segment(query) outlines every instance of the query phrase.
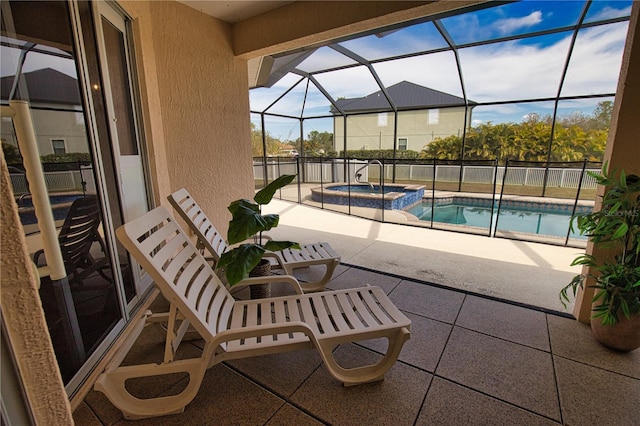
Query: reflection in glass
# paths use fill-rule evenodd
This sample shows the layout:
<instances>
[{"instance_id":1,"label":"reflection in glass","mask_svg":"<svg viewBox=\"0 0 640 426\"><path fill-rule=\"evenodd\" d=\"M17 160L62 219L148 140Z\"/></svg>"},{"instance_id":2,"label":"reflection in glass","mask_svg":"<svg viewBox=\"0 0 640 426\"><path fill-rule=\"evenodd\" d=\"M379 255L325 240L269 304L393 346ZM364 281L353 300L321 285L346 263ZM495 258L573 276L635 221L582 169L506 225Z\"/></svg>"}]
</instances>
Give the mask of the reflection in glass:
<instances>
[{"instance_id":1,"label":"reflection in glass","mask_svg":"<svg viewBox=\"0 0 640 426\"><path fill-rule=\"evenodd\" d=\"M14 20L15 31L29 40L38 39L40 45L18 40L13 34L15 43L7 44L5 37L0 51L2 67L2 104L15 99L28 101L56 224L59 230L58 240L60 245L68 280L51 280L45 273L41 278L39 291L49 331L63 379L67 384L78 371L82 364L121 317L116 291L116 283L108 248L104 238L103 214L97 192L92 150L89 143L77 76L67 2L12 2L9 6ZM13 188L32 261L41 267L47 264L28 186L20 157L14 156L8 161L11 167ZM13 152L17 150L18 141L11 125L3 120L2 132L3 149ZM81 222L83 232L70 232L70 223L76 225ZM21 27L21 22L29 22L29 27ZM26 49L20 53L16 47L22 46Z\"/></svg>"}]
</instances>

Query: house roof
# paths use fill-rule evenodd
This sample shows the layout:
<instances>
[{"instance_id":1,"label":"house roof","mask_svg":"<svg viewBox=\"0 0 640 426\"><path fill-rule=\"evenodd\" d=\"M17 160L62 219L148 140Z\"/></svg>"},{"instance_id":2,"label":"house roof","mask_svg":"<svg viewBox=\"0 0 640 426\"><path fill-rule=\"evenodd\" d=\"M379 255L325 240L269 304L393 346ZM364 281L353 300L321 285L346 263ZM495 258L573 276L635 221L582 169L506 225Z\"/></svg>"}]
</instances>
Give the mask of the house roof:
<instances>
[{"instance_id":1,"label":"house roof","mask_svg":"<svg viewBox=\"0 0 640 426\"><path fill-rule=\"evenodd\" d=\"M465 103L463 98L405 81L402 81L387 88L387 92L397 109L401 110L414 109L427 109L458 106L464 106ZM336 100L336 104L345 112L360 112L389 109L390 105L381 90L361 98L341 99ZM338 113L337 109L332 106L331 113ZM474 106L475 102L469 100L469 105Z\"/></svg>"},{"instance_id":2,"label":"house roof","mask_svg":"<svg viewBox=\"0 0 640 426\"><path fill-rule=\"evenodd\" d=\"M81 105L81 98L77 79L50 68L45 68L38 70L24 73L20 75L21 82L25 83L27 93L21 93L21 84L19 84L13 99L18 100L27 100L32 103L46 103L70 105ZM8 76L0 78L0 84L1 96L3 100L7 100L11 90L15 76Z\"/></svg>"}]
</instances>

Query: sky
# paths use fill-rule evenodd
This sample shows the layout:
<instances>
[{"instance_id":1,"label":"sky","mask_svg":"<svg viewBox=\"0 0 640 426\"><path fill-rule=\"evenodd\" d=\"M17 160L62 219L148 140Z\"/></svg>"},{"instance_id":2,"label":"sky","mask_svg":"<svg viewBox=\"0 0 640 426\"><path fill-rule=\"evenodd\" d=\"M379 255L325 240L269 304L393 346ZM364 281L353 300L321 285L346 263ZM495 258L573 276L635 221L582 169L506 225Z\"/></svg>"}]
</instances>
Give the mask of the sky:
<instances>
[{"instance_id":1,"label":"sky","mask_svg":"<svg viewBox=\"0 0 640 426\"><path fill-rule=\"evenodd\" d=\"M375 63L373 67L385 86L407 81L463 98L463 84L468 100L483 103L554 97L557 93L572 37L571 30L558 33L459 49L461 80L453 51L449 51ZM585 4L582 0L560 1L530 1L526 0L446 18L440 21L455 43L459 45L575 25ZM615 93L628 23L624 21L580 30L571 57L561 96ZM340 42L342 46L369 60L447 47L447 43L431 21L399 29ZM381 90L365 65L336 71L313 74L334 99L361 97ZM329 115L330 102L313 84L305 79L268 110L273 113L298 116L310 117ZM519 122L532 112L543 115L552 113L553 102L529 104L524 103L475 107L472 118L474 125L489 122ZM302 78L298 75L288 74L269 89L254 89L250 91L251 111L262 111ZM322 47L297 67L304 71L311 72L353 64L353 60L328 47ZM628 0L592 1L584 23L625 16L629 16L632 2ZM27 72L46 66L75 77L74 60L29 52L22 71ZM297 139L300 131L297 120L268 119L268 131L275 137L283 139ZM4 76L15 74L19 50L3 47L0 74ZM589 115L599 100L562 102L562 112L568 114L576 110ZM306 120L304 134L312 130L333 132L333 119ZM252 113L252 120L259 125L259 117Z\"/></svg>"},{"instance_id":2,"label":"sky","mask_svg":"<svg viewBox=\"0 0 640 426\"><path fill-rule=\"evenodd\" d=\"M469 100L482 103L553 97L557 95L573 34L570 30L558 33L459 49L459 58L466 95ZM576 25L585 3L581 1L523 1L442 19L441 22L457 45ZM615 93L628 24L624 21L579 30L561 93L562 96L591 95ZM454 53L449 51L391 61L379 62L373 65L383 84L387 87L402 81L408 81L460 97L463 92ZM372 35L339 43L344 47L369 60L445 47L446 43L432 22L427 22L387 33L380 37ZM360 97L379 91L379 87L366 67L361 66L313 75L334 99ZM273 113L300 116L303 103L305 108L304 117L310 117L329 114L330 102L311 84L305 97L306 79L269 109ZM476 107L473 112L473 123L519 121L532 112L542 115L552 112L553 103L494 105L490 107ZM251 111L263 110L301 78L296 75L288 75L269 89L254 89L250 91ZM587 12L584 23L630 15L631 1L594 1ZM350 59L325 46L319 49L298 67L302 70L310 72L353 63ZM292 133L294 139L299 137L298 121L270 120L267 130L274 136L286 139ZM578 111L589 114L601 99L562 102L560 106L563 113ZM332 119L312 120L307 127L311 130L332 131Z\"/></svg>"}]
</instances>

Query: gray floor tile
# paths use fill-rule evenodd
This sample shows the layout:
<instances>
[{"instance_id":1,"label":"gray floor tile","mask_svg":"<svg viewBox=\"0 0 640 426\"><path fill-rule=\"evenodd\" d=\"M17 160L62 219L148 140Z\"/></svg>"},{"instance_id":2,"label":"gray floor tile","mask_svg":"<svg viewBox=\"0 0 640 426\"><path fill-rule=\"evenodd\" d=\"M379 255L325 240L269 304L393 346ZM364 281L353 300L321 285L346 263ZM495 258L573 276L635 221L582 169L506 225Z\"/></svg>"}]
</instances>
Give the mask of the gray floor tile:
<instances>
[{"instance_id":1,"label":"gray floor tile","mask_svg":"<svg viewBox=\"0 0 640 426\"><path fill-rule=\"evenodd\" d=\"M592 337L590 326L579 322L575 320L552 315L548 315L549 332L553 354L566 358L608 370L640 379L640 349L626 353L616 352L601 345Z\"/></svg>"},{"instance_id":2,"label":"gray floor tile","mask_svg":"<svg viewBox=\"0 0 640 426\"><path fill-rule=\"evenodd\" d=\"M323 423L318 421L305 413L289 404L285 404L269 421L266 425L269 426L316 426L323 425Z\"/></svg>"},{"instance_id":3,"label":"gray floor tile","mask_svg":"<svg viewBox=\"0 0 640 426\"><path fill-rule=\"evenodd\" d=\"M457 316L465 296L463 293L453 291L418 283L403 280L390 294L389 297L397 307L404 311L452 324L455 320Z\"/></svg>"},{"instance_id":4,"label":"gray floor tile","mask_svg":"<svg viewBox=\"0 0 640 426\"><path fill-rule=\"evenodd\" d=\"M557 425L558 423L496 399L440 378L435 377L429 389L427 396L416 425L518 425L535 425L544 426Z\"/></svg>"},{"instance_id":5,"label":"gray floor tile","mask_svg":"<svg viewBox=\"0 0 640 426\"><path fill-rule=\"evenodd\" d=\"M316 349L306 349L293 352L268 355L228 361L227 363L245 374L255 381L282 396L288 397L322 364L322 360Z\"/></svg>"},{"instance_id":6,"label":"gray floor tile","mask_svg":"<svg viewBox=\"0 0 640 426\"><path fill-rule=\"evenodd\" d=\"M409 313L405 313L408 318L412 321L411 328L411 337L404 345L399 357L399 360L428 371L434 372L441 355L451 332L453 326L448 324L433 320ZM385 353L388 345L387 339L381 339L383 338L361 342L359 343L366 347L381 353Z\"/></svg>"},{"instance_id":7,"label":"gray floor tile","mask_svg":"<svg viewBox=\"0 0 640 426\"><path fill-rule=\"evenodd\" d=\"M507 340L546 351L550 350L545 313L509 304L474 296L468 295L465 299L456 322L456 325Z\"/></svg>"},{"instance_id":8,"label":"gray floor tile","mask_svg":"<svg viewBox=\"0 0 640 426\"><path fill-rule=\"evenodd\" d=\"M111 425L124 418L123 417L122 412L112 404L104 394L97 391L93 390L88 392L84 400L84 401L98 417L102 424L107 425Z\"/></svg>"},{"instance_id":9,"label":"gray floor tile","mask_svg":"<svg viewBox=\"0 0 640 426\"><path fill-rule=\"evenodd\" d=\"M292 397L293 402L324 421L338 425L372 425L376 424L413 425L432 377L430 374L401 363L396 363L387 373L384 381L349 387L344 387L330 375L324 367L315 372ZM340 346L335 352L336 359L343 367L350 368L367 363L376 362L382 357L366 349L350 344Z\"/></svg>"},{"instance_id":10,"label":"gray floor tile","mask_svg":"<svg viewBox=\"0 0 640 426\"><path fill-rule=\"evenodd\" d=\"M85 402L82 402L76 409L73 413L73 417L75 425L86 426L103 426L103 424Z\"/></svg>"},{"instance_id":11,"label":"gray floor tile","mask_svg":"<svg viewBox=\"0 0 640 426\"><path fill-rule=\"evenodd\" d=\"M185 409L184 413L154 418L144 419L133 422L121 421L117 425L133 424L139 426L177 425L264 425L277 411L284 404L283 400L234 372L224 365L220 364L209 369L206 373L199 391L194 399Z\"/></svg>"},{"instance_id":12,"label":"gray floor tile","mask_svg":"<svg viewBox=\"0 0 640 426\"><path fill-rule=\"evenodd\" d=\"M457 327L455 326L435 374L552 419L559 420L560 416L551 355L548 353Z\"/></svg>"},{"instance_id":13,"label":"gray floor tile","mask_svg":"<svg viewBox=\"0 0 640 426\"><path fill-rule=\"evenodd\" d=\"M349 269L331 281L326 287L333 290L361 287L368 285L380 287L388 294L396 287L401 280L397 278L369 271L356 268L349 268Z\"/></svg>"},{"instance_id":14,"label":"gray floor tile","mask_svg":"<svg viewBox=\"0 0 640 426\"><path fill-rule=\"evenodd\" d=\"M583 425L592 424L617 426L622 425L637 425L640 420L640 380L628 377L558 357L554 357L559 392L564 422L568 425Z\"/></svg>"}]
</instances>

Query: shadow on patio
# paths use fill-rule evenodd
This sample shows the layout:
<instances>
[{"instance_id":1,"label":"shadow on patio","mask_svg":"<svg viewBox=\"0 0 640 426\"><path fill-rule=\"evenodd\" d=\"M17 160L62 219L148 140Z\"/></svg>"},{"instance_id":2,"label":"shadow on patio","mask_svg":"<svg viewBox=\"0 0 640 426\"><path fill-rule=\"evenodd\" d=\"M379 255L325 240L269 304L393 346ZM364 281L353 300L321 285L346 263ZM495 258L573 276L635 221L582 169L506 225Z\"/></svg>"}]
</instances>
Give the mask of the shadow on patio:
<instances>
[{"instance_id":1,"label":"shadow on patio","mask_svg":"<svg viewBox=\"0 0 640 426\"><path fill-rule=\"evenodd\" d=\"M328 288L337 289L372 284L383 288L392 300L412 321L412 335L385 381L346 388L329 376L316 351L309 350L230 361L215 366L207 372L198 395L182 414L131 422L124 420L121 413L100 393L92 391L74 414L77 425L116 425L233 424L237 425L370 424L607 424L614 425L633 424L640 416L640 352L618 354L605 349L592 339L588 326L557 314L543 312L401 277L344 264L339 266ZM136 363L162 359L163 337L157 328L147 327L126 360ZM384 349L384 342L368 341L361 344L340 345L336 350L336 359L347 367L377 358ZM131 383L131 389L141 397L176 393L185 385L185 376L146 379ZM194 357L202 346L200 340L184 344L183 356ZM167 302L158 299L153 306L162 309ZM298 276L302 279L314 270L310 268ZM236 297L247 297L238 291Z\"/></svg>"}]
</instances>

